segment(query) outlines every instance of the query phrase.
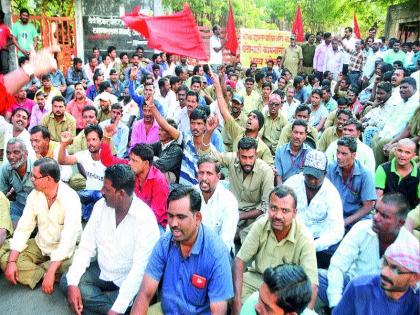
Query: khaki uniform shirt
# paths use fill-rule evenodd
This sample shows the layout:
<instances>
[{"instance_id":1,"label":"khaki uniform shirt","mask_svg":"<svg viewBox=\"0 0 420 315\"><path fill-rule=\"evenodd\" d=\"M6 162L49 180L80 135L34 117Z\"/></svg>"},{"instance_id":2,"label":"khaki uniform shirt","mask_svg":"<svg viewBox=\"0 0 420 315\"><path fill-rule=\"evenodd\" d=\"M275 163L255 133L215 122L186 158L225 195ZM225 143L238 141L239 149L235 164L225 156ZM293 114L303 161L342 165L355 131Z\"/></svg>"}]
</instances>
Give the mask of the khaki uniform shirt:
<instances>
[{"instance_id":1,"label":"khaki uniform shirt","mask_svg":"<svg viewBox=\"0 0 420 315\"><path fill-rule=\"evenodd\" d=\"M74 117L69 113L65 112L62 120L58 123L54 118L54 114L51 112L43 117L41 121L41 125L45 127L49 130L51 136L51 140L55 141L60 142L61 138L61 133L65 131L71 131L74 137L76 134L76 121Z\"/></svg>"},{"instance_id":2,"label":"khaki uniform shirt","mask_svg":"<svg viewBox=\"0 0 420 315\"><path fill-rule=\"evenodd\" d=\"M223 128L221 133L223 138L223 141L225 146L225 150L228 152L232 152L233 150L232 143L233 145L233 140L231 136L227 133L225 128ZM241 127L244 128L248 118L247 117L242 111L241 113L238 117L234 118L235 122Z\"/></svg>"},{"instance_id":3,"label":"khaki uniform shirt","mask_svg":"<svg viewBox=\"0 0 420 315\"><path fill-rule=\"evenodd\" d=\"M284 144L290 142L292 133L292 124L289 123L283 128L278 141L277 148L278 148ZM308 133L307 137L312 139L316 145L317 142L318 134L318 131L313 126L309 125L308 126Z\"/></svg>"},{"instance_id":4,"label":"khaki uniform shirt","mask_svg":"<svg viewBox=\"0 0 420 315\"><path fill-rule=\"evenodd\" d=\"M327 128L326 128L317 144L317 149L323 152L325 152L330 144L339 138L337 131L337 127L336 126L332 126Z\"/></svg>"},{"instance_id":5,"label":"khaki uniform shirt","mask_svg":"<svg viewBox=\"0 0 420 315\"><path fill-rule=\"evenodd\" d=\"M0 229L4 229L8 232L7 233L8 236L12 235L13 231L13 227L10 214L10 203L6 196L1 192L0 193Z\"/></svg>"},{"instance_id":6,"label":"khaki uniform shirt","mask_svg":"<svg viewBox=\"0 0 420 315\"><path fill-rule=\"evenodd\" d=\"M284 126L288 124L288 120L280 110L276 118L272 119L268 113L265 117L264 125L260 133L262 136L261 138L271 151L271 154L274 155L277 147L279 137Z\"/></svg>"},{"instance_id":7,"label":"khaki uniform shirt","mask_svg":"<svg viewBox=\"0 0 420 315\"><path fill-rule=\"evenodd\" d=\"M258 219L253 225L237 255L238 258L247 263L253 260L252 265L248 270L261 274L269 267L275 267L286 263L300 265L304 270L313 284L318 286L318 279L316 253L315 245L311 234L303 224L296 219L293 220L291 228L286 238L278 242L272 229L268 215L264 215Z\"/></svg>"},{"instance_id":8,"label":"khaki uniform shirt","mask_svg":"<svg viewBox=\"0 0 420 315\"><path fill-rule=\"evenodd\" d=\"M233 139L234 139L232 148L234 153L238 151L238 143L241 138L245 137L245 128L241 127L231 116L225 123L224 128L227 134ZM257 137L258 144L257 151L257 157L263 160L271 166L275 164L270 150L267 145L263 142L261 138Z\"/></svg>"}]
</instances>

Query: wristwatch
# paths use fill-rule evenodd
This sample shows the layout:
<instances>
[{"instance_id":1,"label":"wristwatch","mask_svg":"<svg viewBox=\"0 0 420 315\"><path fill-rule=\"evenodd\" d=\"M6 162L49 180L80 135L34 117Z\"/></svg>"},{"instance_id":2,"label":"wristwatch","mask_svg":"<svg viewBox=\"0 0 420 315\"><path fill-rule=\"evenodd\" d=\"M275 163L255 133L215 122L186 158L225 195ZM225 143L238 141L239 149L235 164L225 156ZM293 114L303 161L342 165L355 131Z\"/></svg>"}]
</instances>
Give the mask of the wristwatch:
<instances>
[{"instance_id":1,"label":"wristwatch","mask_svg":"<svg viewBox=\"0 0 420 315\"><path fill-rule=\"evenodd\" d=\"M30 78L34 75L34 70L33 66L27 63L25 64L21 67L26 75Z\"/></svg>"}]
</instances>

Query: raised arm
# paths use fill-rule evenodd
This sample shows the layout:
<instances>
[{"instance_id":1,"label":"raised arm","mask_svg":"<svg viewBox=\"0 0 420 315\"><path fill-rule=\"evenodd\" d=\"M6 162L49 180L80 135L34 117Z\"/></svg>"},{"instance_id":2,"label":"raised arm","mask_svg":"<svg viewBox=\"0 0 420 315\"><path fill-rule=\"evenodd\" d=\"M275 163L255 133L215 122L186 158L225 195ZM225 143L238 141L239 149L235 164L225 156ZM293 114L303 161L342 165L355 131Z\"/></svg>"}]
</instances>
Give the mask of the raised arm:
<instances>
[{"instance_id":1,"label":"raised arm","mask_svg":"<svg viewBox=\"0 0 420 315\"><path fill-rule=\"evenodd\" d=\"M219 77L216 73L212 72L211 71L211 75L216 94L217 99L217 103L221 114L224 120L227 121L231 116L226 102L223 96L222 89L220 84Z\"/></svg>"},{"instance_id":2,"label":"raised arm","mask_svg":"<svg viewBox=\"0 0 420 315\"><path fill-rule=\"evenodd\" d=\"M61 138L60 147L58 155L58 163L62 165L73 165L77 163L77 158L73 155L67 155L66 150L67 146L71 144L73 141L73 136L71 132L72 131L66 131L61 134Z\"/></svg>"},{"instance_id":3,"label":"raised arm","mask_svg":"<svg viewBox=\"0 0 420 315\"><path fill-rule=\"evenodd\" d=\"M176 128L172 127L160 113L152 100L151 102L146 105L149 106L149 107L154 118L158 124L160 128L164 129L170 135L172 139L176 140L180 137L180 133Z\"/></svg>"}]
</instances>

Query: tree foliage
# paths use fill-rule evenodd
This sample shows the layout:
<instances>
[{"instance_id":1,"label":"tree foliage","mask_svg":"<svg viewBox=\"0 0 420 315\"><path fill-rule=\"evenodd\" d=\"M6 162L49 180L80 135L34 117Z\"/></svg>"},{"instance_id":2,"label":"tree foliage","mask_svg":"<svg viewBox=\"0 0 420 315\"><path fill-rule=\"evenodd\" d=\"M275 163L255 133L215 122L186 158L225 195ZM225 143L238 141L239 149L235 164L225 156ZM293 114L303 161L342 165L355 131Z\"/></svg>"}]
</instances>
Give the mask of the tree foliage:
<instances>
[{"instance_id":1,"label":"tree foliage","mask_svg":"<svg viewBox=\"0 0 420 315\"><path fill-rule=\"evenodd\" d=\"M45 6L45 15L51 17L55 16L70 17L74 17L75 13L74 11L75 9L74 0L12 0L12 11L13 15L19 15L19 10L22 8L28 8L28 9L32 15L41 16Z\"/></svg>"},{"instance_id":2,"label":"tree foliage","mask_svg":"<svg viewBox=\"0 0 420 315\"><path fill-rule=\"evenodd\" d=\"M388 6L407 2L407 0L301 0L297 1L285 0L232 0L232 4L235 16L236 27L259 28L277 28L283 30L290 30L294 19L298 4L298 2L301 6L305 32L327 31L338 32L346 26L353 26L353 14L356 14L362 33L366 34L368 28L374 26L378 27L380 34L384 27ZM177 11L182 9L184 2L188 2L195 15L198 24L202 26L210 26L217 23L225 26L228 12L228 1L224 0L163 0L163 5L170 10ZM417 0L408 0L408 4L414 2Z\"/></svg>"}]
</instances>

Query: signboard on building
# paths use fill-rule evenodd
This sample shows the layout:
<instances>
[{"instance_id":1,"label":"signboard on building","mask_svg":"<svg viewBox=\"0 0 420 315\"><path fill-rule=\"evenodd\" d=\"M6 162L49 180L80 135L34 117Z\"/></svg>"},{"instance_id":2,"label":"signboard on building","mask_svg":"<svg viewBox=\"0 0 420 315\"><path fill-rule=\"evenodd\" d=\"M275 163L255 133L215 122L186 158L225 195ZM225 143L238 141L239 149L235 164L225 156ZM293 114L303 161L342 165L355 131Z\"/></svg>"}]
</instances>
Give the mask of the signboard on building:
<instances>
[{"instance_id":1,"label":"signboard on building","mask_svg":"<svg viewBox=\"0 0 420 315\"><path fill-rule=\"evenodd\" d=\"M284 50L290 44L290 32L286 31L258 29L247 29L241 28L240 33L240 61L244 67L248 67L251 62L256 62L258 66L265 65L267 60L272 59L276 59L277 56L284 54Z\"/></svg>"}]
</instances>

